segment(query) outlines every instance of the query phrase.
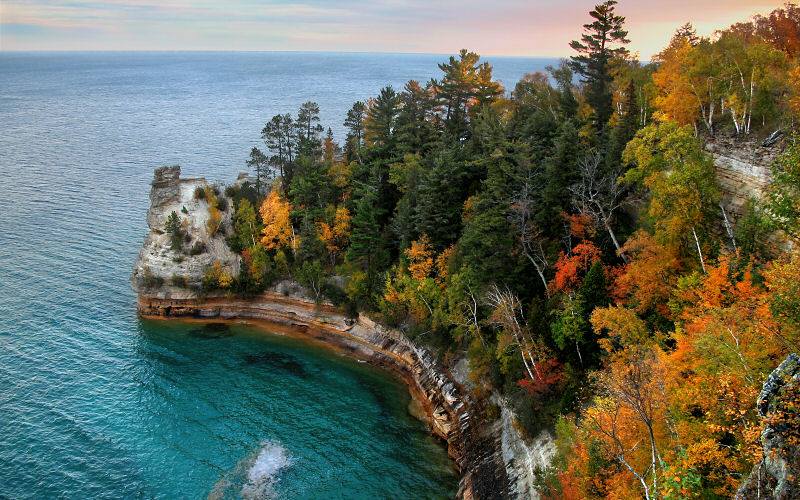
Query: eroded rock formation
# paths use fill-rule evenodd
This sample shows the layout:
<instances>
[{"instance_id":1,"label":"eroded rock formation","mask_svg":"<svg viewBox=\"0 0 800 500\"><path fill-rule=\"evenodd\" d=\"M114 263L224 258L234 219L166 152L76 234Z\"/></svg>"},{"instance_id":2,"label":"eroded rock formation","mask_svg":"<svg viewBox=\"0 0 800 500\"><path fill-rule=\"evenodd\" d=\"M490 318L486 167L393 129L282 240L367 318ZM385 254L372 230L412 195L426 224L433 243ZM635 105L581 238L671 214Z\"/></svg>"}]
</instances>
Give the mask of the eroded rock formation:
<instances>
[{"instance_id":1,"label":"eroded rock formation","mask_svg":"<svg viewBox=\"0 0 800 500\"><path fill-rule=\"evenodd\" d=\"M765 423L761 436L761 442L763 449L763 458L755 467L736 495L736 499L765 499L786 500L800 498L800 356L791 353L770 375L764 385L757 402L758 411Z\"/></svg>"},{"instance_id":2,"label":"eroded rock formation","mask_svg":"<svg viewBox=\"0 0 800 500\"><path fill-rule=\"evenodd\" d=\"M763 142L741 140L718 137L706 142L706 149L713 157L717 173L717 177L723 192L723 205L733 218L737 218L743 214L746 202L752 197L759 198L771 180L771 165L783 149L783 142L779 140L765 146Z\"/></svg>"},{"instance_id":3,"label":"eroded rock formation","mask_svg":"<svg viewBox=\"0 0 800 500\"><path fill-rule=\"evenodd\" d=\"M211 186L204 178L180 178L180 166L159 167L155 170L150 195L151 205L147 215L149 230L133 271L132 280L135 289L143 290L149 287L154 288L153 292L166 296L193 296L186 287L196 287L200 285L206 268L216 260L234 276L238 273L240 257L229 249L222 232L211 235L207 226L209 214L207 200L195 197L195 190ZM176 252L171 249L170 235L165 232L166 219L172 212L176 213L182 222L183 230L187 236L181 252ZM229 201L227 209L222 212L222 227L229 226L232 215L232 205ZM174 286L172 279L176 276L181 278L181 286Z\"/></svg>"},{"instance_id":4,"label":"eroded rock formation","mask_svg":"<svg viewBox=\"0 0 800 500\"><path fill-rule=\"evenodd\" d=\"M461 474L458 497L467 499L530 498L536 494L526 471L531 468L526 460L515 460L516 453L508 447L510 421L487 422L484 418L483 403L472 398L469 392L430 351L413 343L399 331L385 328L364 315L351 319L330 303L316 303L298 284L286 281L255 297L244 298L222 293L202 294L198 292L205 267L218 260L233 272L238 271L239 257L229 250L221 234L209 235L206 226L207 202L194 197L195 188L209 186L205 179L180 179L180 167L163 167L156 170L151 193L151 207L148 213L149 232L134 268L132 284L138 295L138 311L145 317L179 317L215 320L243 320L263 325L274 331L299 334L320 340L355 357L391 371L405 382L434 434L447 441L448 452ZM198 241L206 245L206 251L197 255L178 253L171 249L169 236L163 230L166 219L173 210L182 216L191 245ZM186 277L179 286L171 282L173 274ZM222 224L230 222L230 208Z\"/></svg>"}]
</instances>

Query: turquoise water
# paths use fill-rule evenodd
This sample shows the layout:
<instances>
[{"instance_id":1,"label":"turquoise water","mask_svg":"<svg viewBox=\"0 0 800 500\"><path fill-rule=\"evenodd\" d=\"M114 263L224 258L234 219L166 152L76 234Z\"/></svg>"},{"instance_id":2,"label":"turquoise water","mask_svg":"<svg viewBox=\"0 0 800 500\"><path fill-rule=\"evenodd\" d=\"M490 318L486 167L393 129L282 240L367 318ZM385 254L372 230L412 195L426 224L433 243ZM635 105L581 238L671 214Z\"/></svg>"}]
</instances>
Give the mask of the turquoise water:
<instances>
[{"instance_id":1,"label":"turquoise water","mask_svg":"<svg viewBox=\"0 0 800 500\"><path fill-rule=\"evenodd\" d=\"M196 325L140 321L128 277L146 230L147 196L154 166L181 163L185 174L230 181L240 170L265 121L274 114L294 111L306 99L319 101L323 122L341 137L341 120L352 102L375 94L387 82L399 87L409 78L434 78L441 56L346 54L121 54L0 54L0 498L233 498L241 496L299 498L447 497L453 495L457 479L442 447L407 413L408 391L380 371L298 342L237 326L227 330ZM494 60L498 76L508 83L553 61L515 58Z\"/></svg>"}]
</instances>

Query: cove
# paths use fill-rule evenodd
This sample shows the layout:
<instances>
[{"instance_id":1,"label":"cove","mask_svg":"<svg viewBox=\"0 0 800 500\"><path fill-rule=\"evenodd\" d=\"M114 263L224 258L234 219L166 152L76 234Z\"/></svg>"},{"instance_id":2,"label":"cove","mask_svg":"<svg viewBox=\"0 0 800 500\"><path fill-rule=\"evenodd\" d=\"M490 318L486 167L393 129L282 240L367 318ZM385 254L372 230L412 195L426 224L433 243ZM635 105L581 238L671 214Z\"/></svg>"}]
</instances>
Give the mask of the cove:
<instances>
[{"instance_id":1,"label":"cove","mask_svg":"<svg viewBox=\"0 0 800 500\"><path fill-rule=\"evenodd\" d=\"M141 381L154 396L146 399L146 413L160 422L152 427L151 440L161 444L152 454L163 458L150 461L149 484L163 484L164 472L196 480L196 484L185 484L187 491L165 491L166 496L181 495L223 498L243 496L297 498L453 497L458 479L441 443L407 413L409 397L406 387L379 370L298 339L268 334L257 328L240 325L170 322L142 320L140 324L143 340L138 350L150 376ZM196 430L181 429L187 421Z\"/></svg>"}]
</instances>

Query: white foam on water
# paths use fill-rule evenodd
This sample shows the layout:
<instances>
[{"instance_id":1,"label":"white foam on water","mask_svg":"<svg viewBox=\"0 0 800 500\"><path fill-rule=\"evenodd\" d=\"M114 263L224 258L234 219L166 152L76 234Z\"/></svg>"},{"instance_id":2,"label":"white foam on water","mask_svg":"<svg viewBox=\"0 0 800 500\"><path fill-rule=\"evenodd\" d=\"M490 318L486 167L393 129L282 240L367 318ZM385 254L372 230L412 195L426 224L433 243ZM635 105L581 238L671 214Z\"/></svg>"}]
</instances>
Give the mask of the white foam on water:
<instances>
[{"instance_id":1,"label":"white foam on water","mask_svg":"<svg viewBox=\"0 0 800 500\"><path fill-rule=\"evenodd\" d=\"M282 470L291 465L292 461L289 451L276 441L263 441L258 449L248 455L237 463L235 467L220 478L208 496L208 500L222 500L230 498L243 498L247 500L272 499L278 496L274 488L279 479L279 475Z\"/></svg>"},{"instance_id":2,"label":"white foam on water","mask_svg":"<svg viewBox=\"0 0 800 500\"><path fill-rule=\"evenodd\" d=\"M281 470L291 465L291 458L285 448L278 443L268 441L263 443L260 450L247 471L247 481L243 486L241 492L243 498L248 499L273 498L276 496L273 488L278 479L278 475Z\"/></svg>"}]
</instances>

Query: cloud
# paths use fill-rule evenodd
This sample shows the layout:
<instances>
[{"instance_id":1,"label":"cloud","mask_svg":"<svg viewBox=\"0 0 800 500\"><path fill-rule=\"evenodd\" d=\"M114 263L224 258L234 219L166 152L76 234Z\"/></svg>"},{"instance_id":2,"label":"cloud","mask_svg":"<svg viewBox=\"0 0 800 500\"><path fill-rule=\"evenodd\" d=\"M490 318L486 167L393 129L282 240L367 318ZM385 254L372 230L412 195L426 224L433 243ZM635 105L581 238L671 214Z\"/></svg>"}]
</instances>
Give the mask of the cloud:
<instances>
[{"instance_id":1,"label":"cloud","mask_svg":"<svg viewBox=\"0 0 800 500\"><path fill-rule=\"evenodd\" d=\"M325 0L196 0L111 0L107 1L67 0L56 3L40 0L1 0L0 5L0 46L5 50L47 49L142 50L164 49L181 50L313 50L423 52L448 53L467 47L485 54L532 55L568 55L568 41L577 37L594 1L584 0L569 2L549 0L376 0L372 1L344 0L334 2ZM755 12L764 12L778 6L779 2L762 0L625 0L617 9L627 17L632 41L631 48L646 57L662 48L677 26L691 19L703 33L724 27Z\"/></svg>"}]
</instances>

